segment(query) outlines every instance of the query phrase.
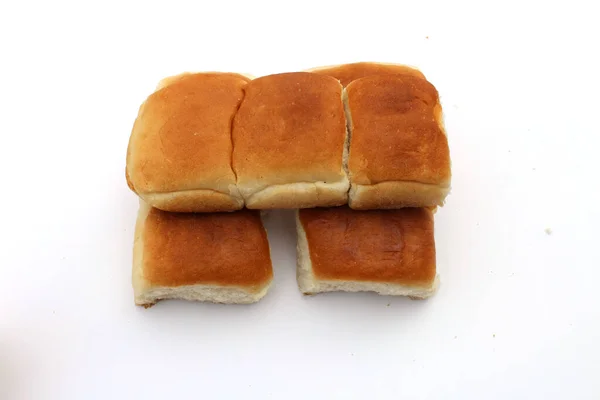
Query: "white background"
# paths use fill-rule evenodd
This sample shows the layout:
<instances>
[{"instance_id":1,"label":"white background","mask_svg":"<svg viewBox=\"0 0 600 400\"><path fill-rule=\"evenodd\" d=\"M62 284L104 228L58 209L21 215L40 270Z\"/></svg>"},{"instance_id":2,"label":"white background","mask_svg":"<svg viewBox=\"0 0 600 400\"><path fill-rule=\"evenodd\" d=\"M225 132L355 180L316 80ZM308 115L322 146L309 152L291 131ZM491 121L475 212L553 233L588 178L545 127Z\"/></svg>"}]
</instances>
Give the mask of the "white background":
<instances>
[{"instance_id":1,"label":"white background","mask_svg":"<svg viewBox=\"0 0 600 400\"><path fill-rule=\"evenodd\" d=\"M374 399L596 399L600 398L600 317L599 194L599 28L592 2L437 2L384 3L372 0L363 2L212 2L150 4L146 2L2 2L0 9L0 241L0 399L170 399L175 398ZM366 294L334 294L303 298L296 287L294 230L289 213L273 213L268 220L276 283L265 299L254 306L224 306L170 301L148 310L134 307L130 276L133 230L138 200L127 188L124 175L127 140L139 105L162 77L188 70L229 70L259 75L362 60L408 63L420 67L441 93L453 161L453 192L435 218L441 288L436 296L425 303Z\"/></svg>"}]
</instances>

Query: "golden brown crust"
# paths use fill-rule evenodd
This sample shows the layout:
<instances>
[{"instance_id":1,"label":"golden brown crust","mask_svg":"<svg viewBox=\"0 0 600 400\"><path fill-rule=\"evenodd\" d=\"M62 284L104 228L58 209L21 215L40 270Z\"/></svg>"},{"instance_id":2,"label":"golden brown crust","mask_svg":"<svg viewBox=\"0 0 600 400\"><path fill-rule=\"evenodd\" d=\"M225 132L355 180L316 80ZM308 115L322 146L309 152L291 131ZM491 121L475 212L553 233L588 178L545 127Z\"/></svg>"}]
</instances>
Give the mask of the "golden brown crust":
<instances>
[{"instance_id":1,"label":"golden brown crust","mask_svg":"<svg viewBox=\"0 0 600 400\"><path fill-rule=\"evenodd\" d=\"M151 208L146 218L143 228L143 278L147 285L169 287L200 284L209 284L223 286L236 286L258 291L273 278L269 246L266 234L258 211L243 210L231 213L170 213Z\"/></svg>"},{"instance_id":2,"label":"golden brown crust","mask_svg":"<svg viewBox=\"0 0 600 400\"><path fill-rule=\"evenodd\" d=\"M450 183L450 160L448 143L441 119L441 111L437 89L426 80L410 76L389 75L365 77L354 81L347 87L347 99L351 120L351 138L348 170L352 184L366 185L389 181L409 181L448 187Z\"/></svg>"},{"instance_id":3,"label":"golden brown crust","mask_svg":"<svg viewBox=\"0 0 600 400\"><path fill-rule=\"evenodd\" d=\"M235 197L239 196L235 187L236 179L231 166L231 121L243 97L243 90L249 79L241 75L225 73L201 73L199 74L185 74L164 82L168 84L150 95L140 109L132 131L127 156L127 184L139 194L174 192L189 190L205 189L212 190Z\"/></svg>"},{"instance_id":4,"label":"golden brown crust","mask_svg":"<svg viewBox=\"0 0 600 400\"><path fill-rule=\"evenodd\" d=\"M341 84L345 87L353 81L360 78L376 75L409 75L424 79L426 78L421 71L411 67L403 65L390 64L367 62L359 62L357 63L344 64L335 66L317 68L310 70L310 72L333 77L339 80Z\"/></svg>"},{"instance_id":5,"label":"golden brown crust","mask_svg":"<svg viewBox=\"0 0 600 400\"><path fill-rule=\"evenodd\" d=\"M333 78L309 73L299 72L271 75L255 79L247 85L245 98L235 116L232 135L233 139L233 167L238 179L238 186L245 198L267 186L301 182L308 183L319 181L332 182L345 179L342 162L346 132L341 85Z\"/></svg>"},{"instance_id":6,"label":"golden brown crust","mask_svg":"<svg viewBox=\"0 0 600 400\"><path fill-rule=\"evenodd\" d=\"M423 208L406 208L394 210L357 211L344 207L299 210L299 218L305 231L312 264L312 271L317 279L328 280L382 282L418 286L429 286L434 282L436 275L436 259L433 217L431 210Z\"/></svg>"}]
</instances>

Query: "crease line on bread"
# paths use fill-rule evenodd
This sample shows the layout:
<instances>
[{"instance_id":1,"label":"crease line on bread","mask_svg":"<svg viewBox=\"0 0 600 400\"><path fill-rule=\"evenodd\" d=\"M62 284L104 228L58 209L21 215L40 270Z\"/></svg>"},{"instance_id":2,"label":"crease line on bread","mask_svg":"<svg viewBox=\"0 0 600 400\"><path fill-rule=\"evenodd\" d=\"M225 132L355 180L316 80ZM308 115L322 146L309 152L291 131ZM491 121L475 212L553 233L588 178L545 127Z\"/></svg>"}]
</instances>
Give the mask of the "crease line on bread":
<instances>
[{"instance_id":1,"label":"crease line on bread","mask_svg":"<svg viewBox=\"0 0 600 400\"><path fill-rule=\"evenodd\" d=\"M234 126L236 117L245 99L246 93L245 87L241 89L243 94L242 98L238 104L231 118L229 126L229 134L231 146L230 160L230 168L233 173L237 188L238 178L237 173L234 167L234 162L233 160L234 156L235 142L233 136ZM239 187L238 190L239 192Z\"/></svg>"},{"instance_id":2,"label":"crease line on bread","mask_svg":"<svg viewBox=\"0 0 600 400\"><path fill-rule=\"evenodd\" d=\"M346 131L346 136L344 144L343 157L342 162L343 168L349 183L348 188L346 193L346 197L349 198L350 192L352 188L352 182L349 169L350 149L350 145L352 134L352 122L351 113L348 102L348 96L347 91L345 87L343 87L342 92L342 101L345 119Z\"/></svg>"}]
</instances>

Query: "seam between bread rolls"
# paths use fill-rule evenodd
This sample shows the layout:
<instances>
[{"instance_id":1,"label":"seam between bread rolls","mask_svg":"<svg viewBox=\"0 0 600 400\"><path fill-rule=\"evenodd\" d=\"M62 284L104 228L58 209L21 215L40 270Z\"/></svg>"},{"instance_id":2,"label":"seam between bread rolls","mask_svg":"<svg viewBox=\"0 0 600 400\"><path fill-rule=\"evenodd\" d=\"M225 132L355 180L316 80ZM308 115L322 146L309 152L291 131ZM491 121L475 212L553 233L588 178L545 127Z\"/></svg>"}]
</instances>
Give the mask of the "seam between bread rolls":
<instances>
[{"instance_id":1,"label":"seam between bread rolls","mask_svg":"<svg viewBox=\"0 0 600 400\"><path fill-rule=\"evenodd\" d=\"M235 178L235 182L238 192L243 199L245 205L247 199L242 190L239 184L239 178L235 167L234 166L234 154L235 154L234 150L236 146L236 142L233 135L236 118L242 105L246 99L246 87L242 88L243 96L242 100L239 103L235 111L232 116L230 124L230 135L231 147L230 166Z\"/></svg>"},{"instance_id":2,"label":"seam between bread rolls","mask_svg":"<svg viewBox=\"0 0 600 400\"><path fill-rule=\"evenodd\" d=\"M350 193L352 186L352 180L350 174L349 168L350 148L350 144L352 133L352 123L351 112L349 106L348 100L348 96L345 86L342 90L342 101L345 119L346 131L346 136L344 144L343 157L343 167L349 182L349 186L346 195L348 197Z\"/></svg>"},{"instance_id":3,"label":"seam between bread rolls","mask_svg":"<svg viewBox=\"0 0 600 400\"><path fill-rule=\"evenodd\" d=\"M237 186L238 179L236 170L235 169L233 163L234 148L235 144L234 143L233 134L235 119L246 96L246 89L244 86L242 89L243 96L240 102L238 103L234 113L232 114L229 126L229 136L231 145L230 162L230 167L235 179L236 185ZM253 79L253 77L248 76L244 75L249 79ZM237 188L239 193L239 186L238 188Z\"/></svg>"},{"instance_id":4,"label":"seam between bread rolls","mask_svg":"<svg viewBox=\"0 0 600 400\"><path fill-rule=\"evenodd\" d=\"M237 106L237 107L231 118L229 126L229 137L231 146L231 150L230 154L229 161L230 168L233 173L236 184L236 188L237 186L237 173L234 168L233 165L234 144L233 135L233 129L235 117L237 114L240 108L243 99L241 100ZM244 96L245 98L245 91L246 90L242 89ZM239 187L238 190L239 192Z\"/></svg>"},{"instance_id":5,"label":"seam between bread rolls","mask_svg":"<svg viewBox=\"0 0 600 400\"><path fill-rule=\"evenodd\" d=\"M366 203L371 203L371 207L378 208L380 205L375 206L372 202L376 191L380 190L382 194L386 196L385 185L397 185L395 196L390 193L386 193L390 196L390 206L407 195L413 199L407 199L396 204L397 207L412 206L431 206L435 205L439 206L443 205L445 199L451 188L451 176L441 178L439 177L432 177L426 181L415 179L406 180L401 178L372 181L365 175L364 171L355 171L356 176L352 175L352 171L348 170L348 174L350 178L350 189L348 195L351 208L353 201L356 205L356 199L352 199L362 190L369 189L373 190L370 195L371 199ZM428 107L432 107L434 118L442 134L447 137L444 122L443 111L437 90L434 88L437 96L434 103L432 103L420 98L415 99L422 102ZM419 190L423 190L431 192L435 190L442 194L442 199L434 202L428 201L433 204L421 204L419 200L414 200L423 196L411 196L411 192L416 195ZM345 111L350 135L351 139L353 135L353 123L348 94L346 93L344 100ZM371 77L364 77L353 81L349 84L345 90L357 82ZM350 159L353 149L350 143L348 161ZM404 183L407 187L402 190L400 188ZM429 83L424 76L421 79ZM403 190L404 194L400 194Z\"/></svg>"},{"instance_id":6,"label":"seam between bread rolls","mask_svg":"<svg viewBox=\"0 0 600 400\"><path fill-rule=\"evenodd\" d=\"M201 72L185 72L161 79L152 94L147 97L140 107L129 142L127 152L125 174L128 187L140 197L153 206L166 211L181 212L192 211L205 212L232 211L243 207L243 199L239 192L237 185L237 176L232 167L232 149L231 128L234 117L244 97L244 85L254 78L250 74L205 71ZM186 86L185 80L195 74L202 75L232 75L227 82L232 81L242 92L237 91L235 98L230 99L231 111L224 122L229 136L223 144L222 134L219 139L220 142L218 168L224 171L222 175L213 173L208 168L208 177L203 177L203 171L197 171L201 178L189 174L185 178L187 184L178 184L179 177L169 172L176 168L171 165L173 161L166 155L162 145L165 138L162 134L159 135L160 143L155 143L155 161L153 169L160 167L160 171L146 176L144 170L147 161L139 158L144 153L131 144L134 138L144 137L140 134L135 135L135 125L141 118L151 96L181 82ZM160 130L160 122L149 125L154 130ZM160 179L164 171L172 176L168 179ZM227 139L230 145L230 154L226 151ZM197 164L192 166L193 170L198 170ZM223 127L221 121L219 127L221 133ZM229 161L221 158L229 156ZM182 169L189 167L185 164Z\"/></svg>"}]
</instances>

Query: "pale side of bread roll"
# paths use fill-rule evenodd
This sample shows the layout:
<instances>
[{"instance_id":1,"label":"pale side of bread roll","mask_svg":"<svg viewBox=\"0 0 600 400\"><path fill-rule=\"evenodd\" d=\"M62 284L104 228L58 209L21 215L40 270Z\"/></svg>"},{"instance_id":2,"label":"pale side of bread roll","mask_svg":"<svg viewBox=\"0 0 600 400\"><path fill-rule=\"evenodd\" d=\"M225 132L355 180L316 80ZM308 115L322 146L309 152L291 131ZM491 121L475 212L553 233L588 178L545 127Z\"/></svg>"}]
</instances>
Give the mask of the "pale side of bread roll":
<instances>
[{"instance_id":1,"label":"pale side of bread roll","mask_svg":"<svg viewBox=\"0 0 600 400\"><path fill-rule=\"evenodd\" d=\"M392 181L388 182L381 182L367 185L353 184L349 192L349 203L351 208L359 210L362 209L394 209L406 207L429 207L434 209L439 206L443 206L445 200L450 191L449 187L437 185L406 181Z\"/></svg>"},{"instance_id":2,"label":"pale side of bread roll","mask_svg":"<svg viewBox=\"0 0 600 400\"><path fill-rule=\"evenodd\" d=\"M171 213L152 208L141 200L135 232L132 278L135 304L148 307L161 300L176 299L232 304L256 303L266 294L271 284L273 275L268 240L258 211L243 210L230 213Z\"/></svg>"},{"instance_id":3,"label":"pale side of bread roll","mask_svg":"<svg viewBox=\"0 0 600 400\"><path fill-rule=\"evenodd\" d=\"M428 298L434 294L439 284L439 280L436 270L436 258L433 231L433 216L431 210L415 208L394 210L355 211L346 207L298 210L296 214L297 238L297 280L300 291L306 294L336 291L345 291L349 292L370 291L383 295L406 296L416 299Z\"/></svg>"},{"instance_id":4,"label":"pale side of bread roll","mask_svg":"<svg viewBox=\"0 0 600 400\"><path fill-rule=\"evenodd\" d=\"M243 90L250 79L242 75L230 73L190 73L166 78L160 83L156 91L147 98L140 108L132 130L127 153L126 179L129 187L152 206L166 211L183 212L203 212L234 211L242 208L244 203L236 184L236 177L231 166L232 159L231 122L244 96Z\"/></svg>"},{"instance_id":5,"label":"pale side of bread roll","mask_svg":"<svg viewBox=\"0 0 600 400\"><path fill-rule=\"evenodd\" d=\"M346 89L344 99L350 137L348 168L351 185L349 204L352 209L389 209L407 207L430 207L443 206L450 189L451 177L451 166L449 149L438 92L433 85L421 78L407 75L382 75L362 78L353 81Z\"/></svg>"},{"instance_id":6,"label":"pale side of bread roll","mask_svg":"<svg viewBox=\"0 0 600 400\"><path fill-rule=\"evenodd\" d=\"M306 208L320 206L330 206L346 204L349 184L345 168L348 138L342 99L342 86L333 78L309 73L299 72L265 76L253 80L246 87L244 100L235 116L232 130L233 148L233 168L237 176L237 185L247 207L253 209L292 208Z\"/></svg>"}]
</instances>

